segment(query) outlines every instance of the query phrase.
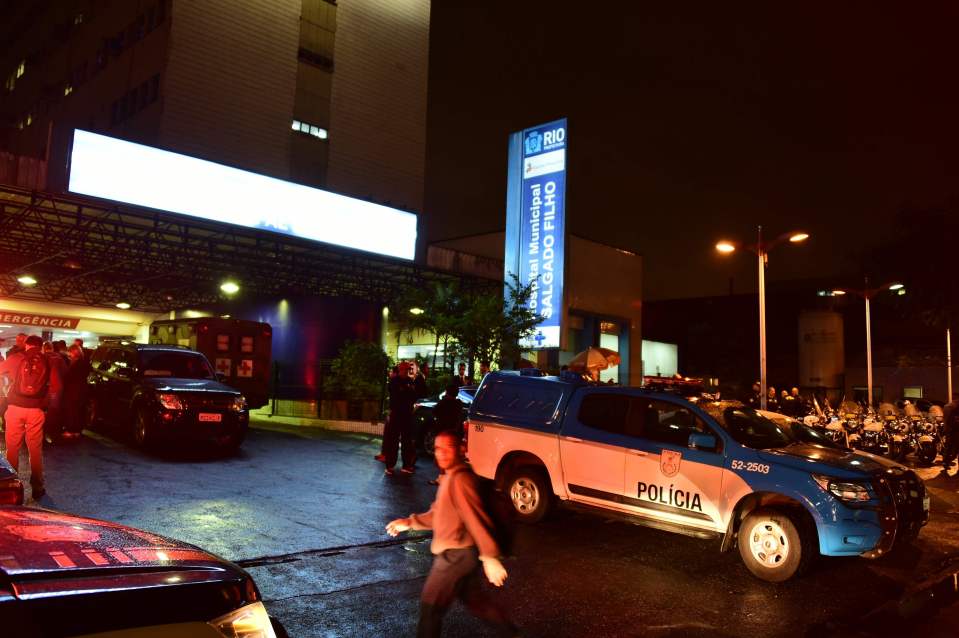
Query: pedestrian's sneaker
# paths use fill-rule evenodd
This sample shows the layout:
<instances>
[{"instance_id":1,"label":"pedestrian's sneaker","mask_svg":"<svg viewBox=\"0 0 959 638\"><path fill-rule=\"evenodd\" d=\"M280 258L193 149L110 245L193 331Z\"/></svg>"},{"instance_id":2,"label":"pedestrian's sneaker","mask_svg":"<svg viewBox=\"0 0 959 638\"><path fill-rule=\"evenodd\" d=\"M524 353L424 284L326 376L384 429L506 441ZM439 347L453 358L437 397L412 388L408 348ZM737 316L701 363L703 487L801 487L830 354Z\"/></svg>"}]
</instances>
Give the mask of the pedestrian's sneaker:
<instances>
[{"instance_id":1,"label":"pedestrian's sneaker","mask_svg":"<svg viewBox=\"0 0 959 638\"><path fill-rule=\"evenodd\" d=\"M403 466L400 471L404 474L408 475L412 475L415 471L415 467L413 466Z\"/></svg>"},{"instance_id":2,"label":"pedestrian's sneaker","mask_svg":"<svg viewBox=\"0 0 959 638\"><path fill-rule=\"evenodd\" d=\"M386 468L383 473L387 476L394 476L395 473L393 468Z\"/></svg>"}]
</instances>

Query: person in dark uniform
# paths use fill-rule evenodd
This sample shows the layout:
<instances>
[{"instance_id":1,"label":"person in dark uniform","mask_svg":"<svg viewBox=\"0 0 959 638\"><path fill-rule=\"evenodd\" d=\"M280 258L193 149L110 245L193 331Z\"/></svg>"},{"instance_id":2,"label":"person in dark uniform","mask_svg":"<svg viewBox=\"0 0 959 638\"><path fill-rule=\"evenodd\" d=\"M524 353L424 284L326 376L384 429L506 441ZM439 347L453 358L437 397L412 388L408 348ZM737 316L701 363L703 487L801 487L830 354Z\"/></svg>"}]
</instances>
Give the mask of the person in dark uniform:
<instances>
[{"instance_id":1,"label":"person in dark uniform","mask_svg":"<svg viewBox=\"0 0 959 638\"><path fill-rule=\"evenodd\" d=\"M752 386L751 393L746 399L745 402L747 406L755 409L759 409L761 405L761 385L759 381L755 381Z\"/></svg>"},{"instance_id":2,"label":"person in dark uniform","mask_svg":"<svg viewBox=\"0 0 959 638\"><path fill-rule=\"evenodd\" d=\"M399 366L399 374L390 380L388 388L389 396L389 423L384 433L383 450L386 475L392 476L402 447L402 473L411 475L415 470L416 453L413 431L413 406L416 400L421 397L425 389L425 379L418 375L415 365L410 362L402 362Z\"/></svg>"},{"instance_id":3,"label":"person in dark uniform","mask_svg":"<svg viewBox=\"0 0 959 638\"><path fill-rule=\"evenodd\" d=\"M776 390L774 386L769 386L768 388L766 401L767 407L766 406L767 411L774 412L780 412L780 404L777 395Z\"/></svg>"},{"instance_id":4,"label":"person in dark uniform","mask_svg":"<svg viewBox=\"0 0 959 638\"><path fill-rule=\"evenodd\" d=\"M947 404L943 407L943 422L945 442L942 452L942 461L943 467L947 470L954 464L959 453L959 395L954 395L951 402Z\"/></svg>"}]
</instances>

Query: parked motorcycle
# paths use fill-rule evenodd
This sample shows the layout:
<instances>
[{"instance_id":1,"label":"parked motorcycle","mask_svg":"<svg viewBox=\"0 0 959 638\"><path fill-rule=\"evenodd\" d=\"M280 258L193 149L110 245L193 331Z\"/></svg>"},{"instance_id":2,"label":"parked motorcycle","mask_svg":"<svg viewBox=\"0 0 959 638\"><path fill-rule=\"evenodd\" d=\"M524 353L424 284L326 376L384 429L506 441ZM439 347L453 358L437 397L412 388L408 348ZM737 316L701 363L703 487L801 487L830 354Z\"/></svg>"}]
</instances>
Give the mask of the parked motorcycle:
<instances>
[{"instance_id":1,"label":"parked motorcycle","mask_svg":"<svg viewBox=\"0 0 959 638\"><path fill-rule=\"evenodd\" d=\"M889 437L883 422L875 418L874 414L863 417L860 438L860 449L873 454L885 456L889 454Z\"/></svg>"},{"instance_id":2,"label":"parked motorcycle","mask_svg":"<svg viewBox=\"0 0 959 638\"><path fill-rule=\"evenodd\" d=\"M863 449L863 428L861 407L852 401L843 401L840 406L839 411L841 418L841 423L846 434L847 446L856 449Z\"/></svg>"},{"instance_id":3,"label":"parked motorcycle","mask_svg":"<svg viewBox=\"0 0 959 638\"><path fill-rule=\"evenodd\" d=\"M938 406L933 405L918 427L917 438L918 449L916 455L918 460L925 465L931 465L942 450L944 444L943 429L943 416L942 409Z\"/></svg>"}]
</instances>

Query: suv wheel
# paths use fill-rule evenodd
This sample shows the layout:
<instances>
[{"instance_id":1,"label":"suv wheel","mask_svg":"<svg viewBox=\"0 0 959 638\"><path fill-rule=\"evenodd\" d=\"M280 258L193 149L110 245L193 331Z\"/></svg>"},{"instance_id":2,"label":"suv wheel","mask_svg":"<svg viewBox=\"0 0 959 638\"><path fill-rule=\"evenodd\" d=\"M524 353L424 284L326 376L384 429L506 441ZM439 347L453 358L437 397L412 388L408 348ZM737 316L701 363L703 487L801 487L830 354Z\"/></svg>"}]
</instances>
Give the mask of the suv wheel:
<instances>
[{"instance_id":1,"label":"suv wheel","mask_svg":"<svg viewBox=\"0 0 959 638\"><path fill-rule=\"evenodd\" d=\"M153 438L152 425L148 413L142 407L135 411L133 419L133 439L137 447L143 450L148 450L153 447Z\"/></svg>"},{"instance_id":2,"label":"suv wheel","mask_svg":"<svg viewBox=\"0 0 959 638\"><path fill-rule=\"evenodd\" d=\"M529 524L538 522L544 518L551 508L553 496L551 486L545 474L541 469L534 466L521 466L511 471L507 484L507 494L515 512L517 520Z\"/></svg>"},{"instance_id":3,"label":"suv wheel","mask_svg":"<svg viewBox=\"0 0 959 638\"><path fill-rule=\"evenodd\" d=\"M85 401L83 408L83 428L90 428L99 422L99 414L96 401L92 396Z\"/></svg>"},{"instance_id":4,"label":"suv wheel","mask_svg":"<svg viewBox=\"0 0 959 638\"><path fill-rule=\"evenodd\" d=\"M759 578L771 582L784 582L804 570L815 552L815 546L809 535L801 535L799 522L783 510L772 508L759 508L749 514L741 524L738 535L738 546L741 557L748 570Z\"/></svg>"}]
</instances>

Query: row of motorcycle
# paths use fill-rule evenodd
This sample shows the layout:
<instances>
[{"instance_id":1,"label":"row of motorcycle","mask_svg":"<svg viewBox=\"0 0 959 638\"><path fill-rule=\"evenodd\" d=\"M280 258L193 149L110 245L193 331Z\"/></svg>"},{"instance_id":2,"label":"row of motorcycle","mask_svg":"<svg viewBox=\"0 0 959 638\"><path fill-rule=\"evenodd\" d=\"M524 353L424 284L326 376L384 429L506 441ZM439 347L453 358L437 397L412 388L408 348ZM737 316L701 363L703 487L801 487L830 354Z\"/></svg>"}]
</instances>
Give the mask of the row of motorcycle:
<instances>
[{"instance_id":1,"label":"row of motorcycle","mask_svg":"<svg viewBox=\"0 0 959 638\"><path fill-rule=\"evenodd\" d=\"M920 464L931 465L942 451L945 444L945 436L942 407L931 405L927 412L922 412L913 404L907 402L901 409L890 403L883 403L876 409L849 401L842 401L837 409L833 409L827 403L820 408L817 404L814 414L804 417L803 421L808 425L823 428L827 436L837 444L902 461L912 454Z\"/></svg>"}]
</instances>

